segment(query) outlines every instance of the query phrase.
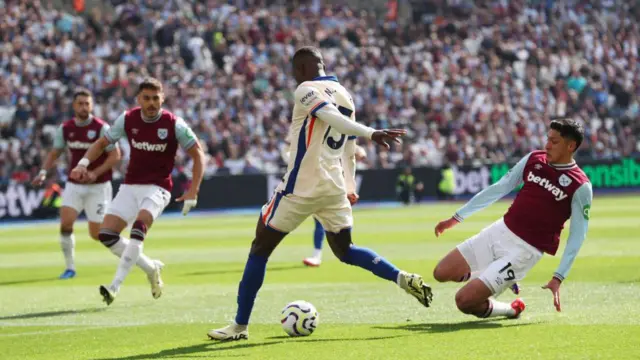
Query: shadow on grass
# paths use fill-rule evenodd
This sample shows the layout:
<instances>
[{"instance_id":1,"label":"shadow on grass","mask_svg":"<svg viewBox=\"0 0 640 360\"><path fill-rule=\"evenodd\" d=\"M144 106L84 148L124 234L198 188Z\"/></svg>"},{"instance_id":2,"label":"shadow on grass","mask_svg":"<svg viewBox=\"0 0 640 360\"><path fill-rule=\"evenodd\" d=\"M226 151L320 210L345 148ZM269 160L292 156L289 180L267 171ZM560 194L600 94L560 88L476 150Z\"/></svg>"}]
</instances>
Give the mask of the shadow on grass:
<instances>
[{"instance_id":1,"label":"shadow on grass","mask_svg":"<svg viewBox=\"0 0 640 360\"><path fill-rule=\"evenodd\" d=\"M235 273L239 274L243 273L244 269L240 269L224 270L220 270L202 271L186 273L181 276L192 276L213 275L233 274ZM302 263L299 265L284 265L268 267L267 272L279 271L295 269L301 269L305 267Z\"/></svg>"},{"instance_id":2,"label":"shadow on grass","mask_svg":"<svg viewBox=\"0 0 640 360\"><path fill-rule=\"evenodd\" d=\"M59 279L56 277L52 277L50 278L30 279L21 280L17 280L0 282L0 286L18 285L21 284L39 283L44 282L51 282Z\"/></svg>"},{"instance_id":3,"label":"shadow on grass","mask_svg":"<svg viewBox=\"0 0 640 360\"><path fill-rule=\"evenodd\" d=\"M267 338L267 341L259 342L244 342L240 343L234 342L207 342L194 345L163 350L157 353L136 355L125 357L94 359L97 360L141 360L190 357L191 358L211 358L215 356L216 358L231 357L248 356L239 354L229 354L219 355L215 353L219 351L236 350L241 350L259 347L281 344L289 341L294 342L327 342L350 341L370 341L388 339L402 337L407 335L395 335L393 336L382 336L355 338L338 338L332 339L294 338L287 336L276 336Z\"/></svg>"},{"instance_id":4,"label":"shadow on grass","mask_svg":"<svg viewBox=\"0 0 640 360\"><path fill-rule=\"evenodd\" d=\"M78 310L65 310L55 311L41 312L21 314L17 315L7 316L0 317L0 320L14 320L25 319L42 318L62 316L71 315L82 314L95 313L105 311L106 309L104 306L99 308L90 308Z\"/></svg>"},{"instance_id":5,"label":"shadow on grass","mask_svg":"<svg viewBox=\"0 0 640 360\"><path fill-rule=\"evenodd\" d=\"M532 323L525 323L514 320L498 320L484 319L486 320L470 321L455 323L427 323L409 324L394 326L378 326L372 328L387 330L404 330L417 332L436 333L443 333L467 330L493 329L506 328L513 326L523 327L522 326L532 325Z\"/></svg>"}]
</instances>

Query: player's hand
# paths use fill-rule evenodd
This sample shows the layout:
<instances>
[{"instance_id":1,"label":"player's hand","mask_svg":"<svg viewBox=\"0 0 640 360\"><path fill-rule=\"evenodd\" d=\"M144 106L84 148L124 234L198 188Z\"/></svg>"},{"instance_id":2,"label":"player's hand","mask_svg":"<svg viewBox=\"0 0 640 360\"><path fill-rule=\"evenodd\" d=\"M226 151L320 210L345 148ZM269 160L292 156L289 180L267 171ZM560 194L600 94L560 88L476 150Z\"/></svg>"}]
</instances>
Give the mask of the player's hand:
<instances>
[{"instance_id":1,"label":"player's hand","mask_svg":"<svg viewBox=\"0 0 640 360\"><path fill-rule=\"evenodd\" d=\"M357 203L359 199L359 195L355 193L351 193L353 194L348 194L347 197L349 201L352 206L356 204Z\"/></svg>"},{"instance_id":2,"label":"player's hand","mask_svg":"<svg viewBox=\"0 0 640 360\"><path fill-rule=\"evenodd\" d=\"M555 277L553 277L546 285L542 286L543 289L547 289L551 290L552 293L554 298L554 305L557 311L557 312L561 312L560 295L560 291L559 291L561 283L561 281Z\"/></svg>"},{"instance_id":3,"label":"player's hand","mask_svg":"<svg viewBox=\"0 0 640 360\"><path fill-rule=\"evenodd\" d=\"M371 139L378 144L386 148L386 149L390 149L389 142L394 142L401 143L399 138L407 134L406 130L398 129L385 129L383 130L377 130L372 134Z\"/></svg>"},{"instance_id":4,"label":"player's hand","mask_svg":"<svg viewBox=\"0 0 640 360\"><path fill-rule=\"evenodd\" d=\"M88 172L87 168L83 166L79 165L78 164L71 172L69 177L73 180L77 181L78 182L84 182Z\"/></svg>"},{"instance_id":5,"label":"player's hand","mask_svg":"<svg viewBox=\"0 0 640 360\"><path fill-rule=\"evenodd\" d=\"M450 217L452 218L440 222L436 225L435 229L435 233L436 237L438 237L446 230L453 227L459 223L459 221L453 217Z\"/></svg>"},{"instance_id":6,"label":"player's hand","mask_svg":"<svg viewBox=\"0 0 640 360\"><path fill-rule=\"evenodd\" d=\"M84 182L83 183L89 184L94 183L97 177L97 175L92 171L87 171L87 172L84 178Z\"/></svg>"},{"instance_id":7,"label":"player's hand","mask_svg":"<svg viewBox=\"0 0 640 360\"><path fill-rule=\"evenodd\" d=\"M197 206L197 196L196 192L188 191L185 193L180 197L175 200L178 202L183 202L183 208L182 212L183 216L186 216L191 209Z\"/></svg>"},{"instance_id":8,"label":"player's hand","mask_svg":"<svg viewBox=\"0 0 640 360\"><path fill-rule=\"evenodd\" d=\"M31 185L35 187L39 187L43 184L46 179L46 173L43 169L43 171L40 171L34 178L31 183Z\"/></svg>"}]
</instances>

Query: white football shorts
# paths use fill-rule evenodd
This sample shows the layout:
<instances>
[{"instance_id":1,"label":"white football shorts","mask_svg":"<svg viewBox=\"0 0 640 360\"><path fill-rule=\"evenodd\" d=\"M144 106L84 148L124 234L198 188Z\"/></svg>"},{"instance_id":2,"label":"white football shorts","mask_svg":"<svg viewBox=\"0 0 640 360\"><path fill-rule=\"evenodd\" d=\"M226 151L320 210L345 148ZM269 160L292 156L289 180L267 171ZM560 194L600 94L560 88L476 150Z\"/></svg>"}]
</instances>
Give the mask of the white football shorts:
<instances>
[{"instance_id":1,"label":"white football shorts","mask_svg":"<svg viewBox=\"0 0 640 360\"><path fill-rule=\"evenodd\" d=\"M78 184L70 182L66 182L62 197L62 206L73 208L79 215L84 209L88 222L101 223L108 207L112 200L112 186L110 181L94 184Z\"/></svg>"},{"instance_id":2,"label":"white football shorts","mask_svg":"<svg viewBox=\"0 0 640 360\"><path fill-rule=\"evenodd\" d=\"M478 278L490 288L495 296L499 294L516 282L522 280L531 269L542 257L543 253L514 234L505 224L502 218L459 245L457 248L470 266L471 272L481 272Z\"/></svg>"},{"instance_id":3,"label":"white football shorts","mask_svg":"<svg viewBox=\"0 0 640 360\"><path fill-rule=\"evenodd\" d=\"M169 203L171 198L171 193L162 187L155 185L140 185L122 184L115 198L107 210L107 214L118 216L129 224L134 221L141 210L146 210L152 215L154 220L158 218Z\"/></svg>"},{"instance_id":4,"label":"white football shorts","mask_svg":"<svg viewBox=\"0 0 640 360\"><path fill-rule=\"evenodd\" d=\"M276 192L268 203L262 207L261 218L265 225L283 233L289 233L294 230L312 214L323 226L325 231L337 233L342 230L353 226L353 218L351 205L345 195L340 195L312 198L305 198L290 194L285 196L280 192Z\"/></svg>"}]
</instances>

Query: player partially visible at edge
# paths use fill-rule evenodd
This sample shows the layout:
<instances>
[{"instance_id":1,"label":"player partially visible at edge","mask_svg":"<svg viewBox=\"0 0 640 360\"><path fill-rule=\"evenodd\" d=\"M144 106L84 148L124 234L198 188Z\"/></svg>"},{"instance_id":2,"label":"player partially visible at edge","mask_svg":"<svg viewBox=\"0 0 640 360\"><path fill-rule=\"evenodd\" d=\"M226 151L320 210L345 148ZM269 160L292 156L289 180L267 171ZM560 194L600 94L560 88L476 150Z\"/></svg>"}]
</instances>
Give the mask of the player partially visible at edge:
<instances>
[{"instance_id":1,"label":"player partially visible at edge","mask_svg":"<svg viewBox=\"0 0 640 360\"><path fill-rule=\"evenodd\" d=\"M304 47L296 51L293 57L293 70L295 79L299 85L294 94L295 101L290 129L291 155L286 174L271 199L262 209L237 296L238 309L234 322L226 327L209 331L208 336L215 340L236 340L248 338L248 324L257 294L263 283L268 259L273 251L284 237L312 215L323 225L332 251L342 262L363 268L384 279L391 281L419 300L425 306L429 306L432 297L431 290L419 275L403 272L381 256L371 250L354 245L351 238L351 228L353 224L352 209L347 196L343 167L353 169L355 165L355 155L343 164L341 160L344 150L354 155L355 151L344 148L356 146L353 141L346 141L348 135L364 136L388 148L388 141L400 141L396 139L405 134L405 130L376 130L357 123L354 114L355 106L351 97L345 88L340 85L336 77L325 75L325 67L319 50L313 47Z\"/></svg>"},{"instance_id":2,"label":"player partially visible at edge","mask_svg":"<svg viewBox=\"0 0 640 360\"><path fill-rule=\"evenodd\" d=\"M196 204L198 191L203 177L204 155L198 140L191 129L183 119L162 108L164 97L162 84L156 79L148 78L139 85L137 100L140 106L124 112L104 136L94 143L72 172L72 176L81 179L87 176L87 167L110 145L125 137L129 143L131 149L125 179L107 212L99 233L99 240L121 259L111 286L99 286L100 293L107 305L112 303L133 264L136 264L146 272L152 289L152 296L157 299L161 296L163 284L160 274L163 264L159 261L150 259L142 253L144 240L153 223L170 202L172 185L171 174L175 164L175 156L179 145L183 148L193 160L193 177L190 189L176 201L184 201L183 212L185 216ZM129 240L119 234L130 222L133 222Z\"/></svg>"},{"instance_id":3,"label":"player partially visible at edge","mask_svg":"<svg viewBox=\"0 0 640 360\"><path fill-rule=\"evenodd\" d=\"M120 152L116 144L105 147L105 152L92 163L87 172L87 177L81 183L69 177L62 195L62 206L60 210L60 242L66 265L65 271L60 275L59 279L69 279L76 276L75 259L75 237L73 233L73 226L80 213L84 211L88 221L89 234L94 240L98 240L99 229L106 210L112 199L112 187L111 182L113 166L120 160ZM79 89L74 92L72 105L74 113L74 117L62 123L57 129L54 137L53 148L48 154L40 172L32 181L32 185L41 186L46 179L48 173L65 149L68 148L68 169L69 173L78 163L86 150L109 129L109 125L104 121L92 115L93 107L93 98L91 92L86 89Z\"/></svg>"},{"instance_id":4,"label":"player partially visible at edge","mask_svg":"<svg viewBox=\"0 0 640 360\"><path fill-rule=\"evenodd\" d=\"M560 295L560 286L567 276L586 236L592 200L592 187L587 177L574 161L573 156L583 141L584 133L583 126L571 119L552 120L544 151L534 151L524 157L498 182L482 191L456 212L453 217L438 224L435 229L436 236L501 198L523 183L524 184L505 216L452 250L434 269L434 276L437 281L462 282L473 279L458 291L455 297L457 308L464 313L484 318L502 316L517 318L525 308L524 302L518 298L510 304L496 301L492 297L523 278L545 253L554 255L558 249L560 234L567 219L571 219L567 244L559 265L551 279L543 288L552 290L555 309L561 312Z\"/></svg>"}]
</instances>

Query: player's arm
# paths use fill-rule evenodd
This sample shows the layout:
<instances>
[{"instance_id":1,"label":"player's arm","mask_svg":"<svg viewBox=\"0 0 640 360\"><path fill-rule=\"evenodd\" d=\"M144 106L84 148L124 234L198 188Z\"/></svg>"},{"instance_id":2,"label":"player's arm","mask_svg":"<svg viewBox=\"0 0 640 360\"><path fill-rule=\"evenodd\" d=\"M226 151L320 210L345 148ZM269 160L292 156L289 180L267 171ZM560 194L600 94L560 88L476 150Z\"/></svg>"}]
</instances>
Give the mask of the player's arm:
<instances>
[{"instance_id":1,"label":"player's arm","mask_svg":"<svg viewBox=\"0 0 640 360\"><path fill-rule=\"evenodd\" d=\"M46 179L46 177L51 168L54 166L57 160L63 152L66 145L64 138L62 124L56 130L53 141L53 148L48 153L44 163L40 171L32 181L32 186L40 186Z\"/></svg>"},{"instance_id":2,"label":"player's arm","mask_svg":"<svg viewBox=\"0 0 640 360\"><path fill-rule=\"evenodd\" d=\"M477 194L454 214L452 218L441 222L437 225L435 231L437 237L447 229L450 228L476 212L481 210L492 204L512 191L523 182L523 174L525 166L531 154L527 154L505 175L497 182L491 185Z\"/></svg>"},{"instance_id":3,"label":"player's arm","mask_svg":"<svg viewBox=\"0 0 640 360\"><path fill-rule=\"evenodd\" d=\"M101 155L106 150L108 146L116 143L119 139L123 137L125 133L125 129L124 125L125 121L125 113L123 112L116 120L113 126L108 129L101 137L92 144L78 164L72 171L70 176L77 181L86 182L88 178L88 172L87 167Z\"/></svg>"},{"instance_id":4,"label":"player's arm","mask_svg":"<svg viewBox=\"0 0 640 360\"><path fill-rule=\"evenodd\" d=\"M328 124L337 131L344 135L353 136L362 136L373 140L379 144L389 148L388 141L399 141L397 138L404 135L407 131L394 129L390 130L378 130L363 125L349 119L346 115L342 114L338 108L330 102L315 88L308 86L300 86L296 89L295 96L295 100L313 117L315 117Z\"/></svg>"},{"instance_id":5,"label":"player's arm","mask_svg":"<svg viewBox=\"0 0 640 360\"><path fill-rule=\"evenodd\" d=\"M121 157L121 153L117 143L111 143L103 150L108 153L108 154L103 164L89 172L89 183L93 182L98 177L111 169L120 161ZM101 128L100 138L104 137L110 127L106 124Z\"/></svg>"},{"instance_id":6,"label":"player's arm","mask_svg":"<svg viewBox=\"0 0 640 360\"><path fill-rule=\"evenodd\" d=\"M568 240L559 266L553 276L561 281L565 279L570 270L577 255L586 237L592 200L592 187L590 183L585 183L573 194L571 217Z\"/></svg>"},{"instance_id":7,"label":"player's arm","mask_svg":"<svg viewBox=\"0 0 640 360\"><path fill-rule=\"evenodd\" d=\"M560 263L551 280L543 288L551 290L554 297L554 305L557 311L561 311L559 287L568 274L583 243L586 237L590 215L591 204L593 196L592 191L592 187L590 183L585 183L575 192L572 199L570 224L568 240Z\"/></svg>"},{"instance_id":8,"label":"player's arm","mask_svg":"<svg viewBox=\"0 0 640 360\"><path fill-rule=\"evenodd\" d=\"M201 146L197 138L191 129L182 118L178 118L175 129L177 139L180 145L187 153L191 158L193 163L191 184L189 189L180 197L175 201L184 201L183 211L183 215L186 215L191 209L197 205L197 197L203 177L205 164L205 157Z\"/></svg>"}]
</instances>

